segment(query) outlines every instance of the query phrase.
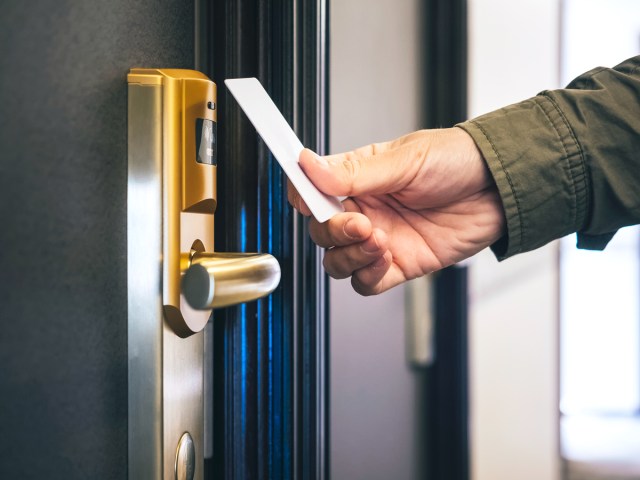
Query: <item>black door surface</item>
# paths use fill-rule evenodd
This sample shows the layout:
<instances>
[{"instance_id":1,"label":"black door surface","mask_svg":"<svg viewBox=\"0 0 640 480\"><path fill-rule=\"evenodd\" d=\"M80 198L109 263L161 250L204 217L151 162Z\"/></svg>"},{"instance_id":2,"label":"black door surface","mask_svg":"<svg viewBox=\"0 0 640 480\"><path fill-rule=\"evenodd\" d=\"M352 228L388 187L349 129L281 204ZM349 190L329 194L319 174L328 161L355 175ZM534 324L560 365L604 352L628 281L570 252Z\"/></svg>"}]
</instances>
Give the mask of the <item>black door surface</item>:
<instances>
[{"instance_id":1,"label":"black door surface","mask_svg":"<svg viewBox=\"0 0 640 480\"><path fill-rule=\"evenodd\" d=\"M0 314L0 478L124 479L127 475L127 287L126 283L127 99L126 73L131 66L157 65L194 68L194 3L174 0L164 2L119 0L92 2L77 0L21 2L17 0L0 3Z\"/></svg>"},{"instance_id":2,"label":"black door surface","mask_svg":"<svg viewBox=\"0 0 640 480\"><path fill-rule=\"evenodd\" d=\"M0 3L0 382L0 478L55 479L123 479L127 477L127 132L127 71L132 67L198 68L218 82L220 109L219 195L228 196L216 219L216 249L272 251L282 263L283 283L271 299L214 314L214 437L212 457L207 460L207 478L322 478L324 470L324 283L317 273L317 253L307 240L305 223L286 207L284 179L265 149L222 90L222 78L244 75L258 76L308 146L322 150L324 143L322 61L324 2L219 1L215 2L125 0L100 1L64 0L55 2L6 0Z\"/></svg>"},{"instance_id":3,"label":"black door surface","mask_svg":"<svg viewBox=\"0 0 640 480\"><path fill-rule=\"evenodd\" d=\"M7 1L0 2L0 325L0 478L86 478L123 479L127 477L127 243L127 95L126 72L133 66L165 66L194 68L194 3L175 0L162 2L117 0L93 2L78 1Z\"/></svg>"}]
</instances>

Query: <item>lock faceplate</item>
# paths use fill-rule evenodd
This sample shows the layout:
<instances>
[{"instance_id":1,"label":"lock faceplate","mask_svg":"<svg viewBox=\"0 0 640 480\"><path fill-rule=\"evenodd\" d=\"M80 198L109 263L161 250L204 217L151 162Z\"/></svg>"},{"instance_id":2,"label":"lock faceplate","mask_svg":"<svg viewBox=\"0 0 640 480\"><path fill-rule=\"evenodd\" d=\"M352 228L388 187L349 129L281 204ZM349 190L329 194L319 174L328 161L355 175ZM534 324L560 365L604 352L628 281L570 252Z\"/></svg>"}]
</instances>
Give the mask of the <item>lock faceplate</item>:
<instances>
[{"instance_id":1,"label":"lock faceplate","mask_svg":"<svg viewBox=\"0 0 640 480\"><path fill-rule=\"evenodd\" d=\"M276 259L268 254L213 253L214 215L216 207L216 85L199 72L169 69L132 69L128 77L129 86L128 145L129 151L128 190L128 317L129 381L129 478L141 479L176 478L178 464L189 467L180 469L187 477L202 480L204 443L204 330L213 309L258 299L274 290L280 281L280 268ZM182 442L176 458L176 444Z\"/></svg>"},{"instance_id":2,"label":"lock faceplate","mask_svg":"<svg viewBox=\"0 0 640 480\"><path fill-rule=\"evenodd\" d=\"M186 337L202 330L208 321L211 311L193 310L180 294L181 275L189 265L188 253L197 240L204 246L205 251L213 251L213 217L216 207L216 151L207 156L207 149L215 149L215 129L210 128L217 121L215 84L202 74L191 70L169 69L132 69L128 76L130 101L143 93L138 90L159 88L161 92L161 145L163 200L163 300L166 319L178 336ZM204 157L212 160L207 163L199 160Z\"/></svg>"},{"instance_id":3,"label":"lock faceplate","mask_svg":"<svg viewBox=\"0 0 640 480\"><path fill-rule=\"evenodd\" d=\"M128 77L128 161L128 320L129 370L129 479L175 479L176 448L185 432L189 433L191 451L195 452L193 479L203 479L204 423L203 414L204 340L202 331L212 311L192 309L180 293L181 272L189 268L193 246L213 251L213 216L216 205L216 162L202 163L195 160L201 141L197 134L198 119L215 124L217 112L206 105L216 103L216 85L198 72L182 70L132 69ZM211 141L208 137L204 154L210 153Z\"/></svg>"}]
</instances>

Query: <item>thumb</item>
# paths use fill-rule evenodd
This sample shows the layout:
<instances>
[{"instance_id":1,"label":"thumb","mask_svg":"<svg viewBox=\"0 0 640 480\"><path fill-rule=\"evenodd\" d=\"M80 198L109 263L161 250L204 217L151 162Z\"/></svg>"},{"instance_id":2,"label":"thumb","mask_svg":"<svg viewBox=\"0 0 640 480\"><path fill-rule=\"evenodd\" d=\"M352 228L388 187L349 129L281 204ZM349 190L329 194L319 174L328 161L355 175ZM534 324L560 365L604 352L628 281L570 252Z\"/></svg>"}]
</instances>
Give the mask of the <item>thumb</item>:
<instances>
[{"instance_id":1,"label":"thumb","mask_svg":"<svg viewBox=\"0 0 640 480\"><path fill-rule=\"evenodd\" d=\"M404 144L398 145L391 142L374 144L349 152L321 157L309 149L305 149L300 153L299 163L304 172L316 187L326 194L338 196L356 196L366 194L376 194L391 193L401 190L415 177L420 167L422 157L414 144Z\"/></svg>"}]
</instances>

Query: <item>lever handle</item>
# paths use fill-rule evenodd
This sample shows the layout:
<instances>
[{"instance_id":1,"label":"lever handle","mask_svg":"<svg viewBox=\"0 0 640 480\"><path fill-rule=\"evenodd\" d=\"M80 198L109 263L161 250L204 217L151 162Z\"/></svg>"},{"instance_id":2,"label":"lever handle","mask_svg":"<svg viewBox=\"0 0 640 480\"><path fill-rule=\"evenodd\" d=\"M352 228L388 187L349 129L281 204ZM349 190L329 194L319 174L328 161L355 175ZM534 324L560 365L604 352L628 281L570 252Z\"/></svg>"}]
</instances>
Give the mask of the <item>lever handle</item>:
<instances>
[{"instance_id":1,"label":"lever handle","mask_svg":"<svg viewBox=\"0 0 640 480\"><path fill-rule=\"evenodd\" d=\"M182 278L182 293L191 307L198 310L205 310L225 307L258 299L271 293L279 284L281 273L278 261L272 256L268 254L250 253L216 253L196 252L191 259L191 264Z\"/></svg>"}]
</instances>

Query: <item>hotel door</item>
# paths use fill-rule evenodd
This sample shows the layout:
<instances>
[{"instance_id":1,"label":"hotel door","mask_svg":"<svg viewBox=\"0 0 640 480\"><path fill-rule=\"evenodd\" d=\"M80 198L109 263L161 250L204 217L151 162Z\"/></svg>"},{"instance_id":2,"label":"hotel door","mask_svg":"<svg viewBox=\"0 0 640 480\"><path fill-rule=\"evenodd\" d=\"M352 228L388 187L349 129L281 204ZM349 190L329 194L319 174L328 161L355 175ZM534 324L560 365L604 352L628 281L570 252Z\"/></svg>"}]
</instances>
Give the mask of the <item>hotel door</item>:
<instances>
[{"instance_id":1,"label":"hotel door","mask_svg":"<svg viewBox=\"0 0 640 480\"><path fill-rule=\"evenodd\" d=\"M308 239L306 223L286 203L286 180L246 119L223 87L224 78L257 76L306 145L323 153L325 146L325 1L268 1L155 2L7 1L0 4L0 249L0 478L123 479L130 474L136 446L129 431L136 420L129 383L131 335L128 324L127 238L128 179L127 73L132 68L177 68L201 71L217 84L217 197L214 250L222 252L266 252L278 259L282 275L279 287L265 299L215 311L203 330L203 443L192 450L203 460L198 470L180 470L181 478L326 478L325 281L320 272L318 252ZM175 478L175 473L163 467L161 478ZM168 388L162 395L179 395Z\"/></svg>"}]
</instances>

